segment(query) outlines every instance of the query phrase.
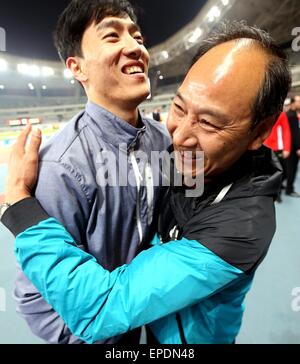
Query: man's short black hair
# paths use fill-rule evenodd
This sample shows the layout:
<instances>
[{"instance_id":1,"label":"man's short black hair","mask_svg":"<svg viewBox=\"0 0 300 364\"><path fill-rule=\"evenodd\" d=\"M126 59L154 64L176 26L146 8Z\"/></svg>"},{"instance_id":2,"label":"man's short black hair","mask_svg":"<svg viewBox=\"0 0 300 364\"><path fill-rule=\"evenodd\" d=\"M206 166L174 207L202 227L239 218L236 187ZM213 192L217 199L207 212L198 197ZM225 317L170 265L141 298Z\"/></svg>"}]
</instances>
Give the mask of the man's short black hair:
<instances>
[{"instance_id":1,"label":"man's short black hair","mask_svg":"<svg viewBox=\"0 0 300 364\"><path fill-rule=\"evenodd\" d=\"M202 56L215 46L231 41L245 39L252 39L256 45L257 45L270 56L270 60L266 69L264 81L260 89L253 105L252 120L252 127L253 129L262 121L269 117L273 117L278 118L283 109L284 103L291 86L291 76L288 64L288 58L284 50L279 47L268 33L254 26L250 26L244 21L232 21L234 22L224 21L220 25L207 39L203 40L197 54L193 60L192 65L198 61Z\"/></svg>"},{"instance_id":2,"label":"man's short black hair","mask_svg":"<svg viewBox=\"0 0 300 364\"><path fill-rule=\"evenodd\" d=\"M83 35L86 29L94 22L99 23L106 17L111 16L124 17L129 16L133 22L137 23L137 18L135 10L131 4L126 0L72 0L68 6L63 12L59 18L54 34L54 41L60 57L65 62L69 57L76 56L82 56L82 49L81 44Z\"/></svg>"}]
</instances>

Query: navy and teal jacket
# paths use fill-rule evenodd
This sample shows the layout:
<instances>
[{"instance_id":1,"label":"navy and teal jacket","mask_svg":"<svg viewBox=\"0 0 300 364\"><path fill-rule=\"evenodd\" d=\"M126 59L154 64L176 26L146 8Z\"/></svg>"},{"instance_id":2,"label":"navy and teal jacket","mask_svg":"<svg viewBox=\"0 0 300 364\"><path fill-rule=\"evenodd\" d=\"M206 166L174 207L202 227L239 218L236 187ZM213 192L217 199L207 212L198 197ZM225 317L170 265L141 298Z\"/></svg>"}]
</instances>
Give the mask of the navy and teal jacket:
<instances>
[{"instance_id":1,"label":"navy and teal jacket","mask_svg":"<svg viewBox=\"0 0 300 364\"><path fill-rule=\"evenodd\" d=\"M74 334L86 342L91 343L126 332L144 324L149 324L153 334L160 343L233 343L240 329L244 307L243 302L251 286L255 271L267 253L275 231L275 216L274 201L281 184L281 170L270 151L263 147L260 151L248 153L229 171L219 178L218 182L206 185L203 197L186 198L183 188L171 188L160 219L159 228L150 248L142 252L130 263L109 271L100 266L94 257L78 248L73 238L58 221L48 216L34 198L26 199L12 206L4 215L2 221L16 236L15 254L23 270L45 299L63 319ZM228 193L218 202L218 196L225 186L231 186Z\"/></svg>"}]
</instances>

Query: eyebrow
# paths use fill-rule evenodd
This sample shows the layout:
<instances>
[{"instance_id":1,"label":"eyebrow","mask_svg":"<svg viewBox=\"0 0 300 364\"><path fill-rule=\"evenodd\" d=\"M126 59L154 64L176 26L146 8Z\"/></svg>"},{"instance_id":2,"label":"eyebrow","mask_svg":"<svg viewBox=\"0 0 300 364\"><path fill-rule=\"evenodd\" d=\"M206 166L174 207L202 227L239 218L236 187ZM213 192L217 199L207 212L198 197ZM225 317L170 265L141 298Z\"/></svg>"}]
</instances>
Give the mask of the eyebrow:
<instances>
[{"instance_id":1,"label":"eyebrow","mask_svg":"<svg viewBox=\"0 0 300 364\"><path fill-rule=\"evenodd\" d=\"M113 19L111 20L104 21L99 24L97 28L97 32L99 32L105 30L109 28L113 28L120 29L124 28L123 22L116 20ZM141 30L139 26L135 23L130 23L128 27L130 32L137 32L135 31L141 32Z\"/></svg>"},{"instance_id":2,"label":"eyebrow","mask_svg":"<svg viewBox=\"0 0 300 364\"><path fill-rule=\"evenodd\" d=\"M215 109L208 108L202 107L201 109L201 106L198 110L198 113L200 113L212 116L212 117L216 117L218 119L222 119L223 121L227 121L228 117L226 114L219 111ZM180 92L181 91L177 91L176 96L174 97L178 97L184 104L187 104L187 102L185 98Z\"/></svg>"}]
</instances>

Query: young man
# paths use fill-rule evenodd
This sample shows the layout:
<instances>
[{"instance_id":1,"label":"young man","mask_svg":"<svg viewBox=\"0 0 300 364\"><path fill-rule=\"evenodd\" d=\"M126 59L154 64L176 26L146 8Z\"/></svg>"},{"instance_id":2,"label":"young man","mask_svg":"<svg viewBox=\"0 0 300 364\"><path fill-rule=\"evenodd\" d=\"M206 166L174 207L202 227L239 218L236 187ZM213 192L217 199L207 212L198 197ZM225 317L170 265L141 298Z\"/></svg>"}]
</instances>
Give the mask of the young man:
<instances>
[{"instance_id":1,"label":"young man","mask_svg":"<svg viewBox=\"0 0 300 364\"><path fill-rule=\"evenodd\" d=\"M193 66L188 73L174 100L168 122L168 128L173 138L174 149L178 152L178 172L182 172L182 165L190 165L193 176L204 172L196 164L197 152L204 152L205 191L201 197L186 198L186 188L171 187L161 214L159 228L160 238L156 237L152 242L153 247L139 254L133 261L110 272L99 265L93 257L77 248L75 241L58 221L49 217L30 195L35 182L37 155L40 142L39 136L33 138L28 152L24 154L24 144L30 129L23 132L12 157L6 195L7 202L14 203L5 213L2 220L17 237L15 249L17 258L25 272L33 281L45 297L61 315L74 333L89 344L150 322L151 330L159 343L233 343L240 329L245 295L249 291L257 267L265 257L275 231L274 199L281 186L281 170L268 149L262 146L280 113L290 85L290 78L286 57L266 33L241 23L225 24L212 38L206 39ZM26 219L20 220L26 210Z\"/></svg>"},{"instance_id":2,"label":"young man","mask_svg":"<svg viewBox=\"0 0 300 364\"><path fill-rule=\"evenodd\" d=\"M154 219L153 215L160 195L160 188L149 185L125 184L112 187L99 182L104 175L117 173L116 180L123 179L127 181L129 176L145 179L145 169L136 170L135 165L135 156L138 151L150 156L151 151L165 150L170 144L169 135L162 125L139 116L138 105L148 97L149 91L148 77L149 57L132 7L127 0L72 0L59 19L55 33L55 44L62 59L75 78L84 88L88 98L86 109L74 118L60 134L51 140L41 152L40 159L40 168L35 195L45 210L64 224L74 238L83 249L93 255L102 266L111 271L120 265L130 262L144 244L148 242ZM70 343L79 342L70 332L57 313L46 302L27 278L19 270L16 283L15 296L19 311L35 334L49 343ZM113 156L118 164L117 168L111 169L106 160L108 156ZM128 342L138 342L139 338L138 332L122 340ZM111 343L120 342L120 337L107 341Z\"/></svg>"}]
</instances>

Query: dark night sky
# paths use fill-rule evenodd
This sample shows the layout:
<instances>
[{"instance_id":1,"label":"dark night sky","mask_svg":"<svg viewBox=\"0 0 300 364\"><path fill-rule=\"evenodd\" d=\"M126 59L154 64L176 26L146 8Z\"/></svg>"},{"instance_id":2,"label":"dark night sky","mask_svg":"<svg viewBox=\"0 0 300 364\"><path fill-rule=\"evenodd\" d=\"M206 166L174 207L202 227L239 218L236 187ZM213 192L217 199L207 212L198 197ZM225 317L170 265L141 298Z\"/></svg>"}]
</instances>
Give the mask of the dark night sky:
<instances>
[{"instance_id":1,"label":"dark night sky","mask_svg":"<svg viewBox=\"0 0 300 364\"><path fill-rule=\"evenodd\" d=\"M8 53L25 57L58 60L52 41L52 33L56 23L58 16L71 0L1 0L0 15L0 26L6 30L6 47ZM146 40L146 45L148 48L166 39L177 31L191 20L192 20L206 0L135 0L134 2L143 9L139 17L139 23L143 30Z\"/></svg>"}]
</instances>

